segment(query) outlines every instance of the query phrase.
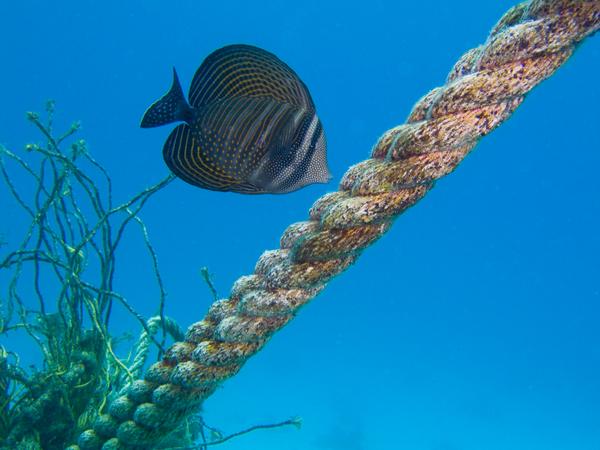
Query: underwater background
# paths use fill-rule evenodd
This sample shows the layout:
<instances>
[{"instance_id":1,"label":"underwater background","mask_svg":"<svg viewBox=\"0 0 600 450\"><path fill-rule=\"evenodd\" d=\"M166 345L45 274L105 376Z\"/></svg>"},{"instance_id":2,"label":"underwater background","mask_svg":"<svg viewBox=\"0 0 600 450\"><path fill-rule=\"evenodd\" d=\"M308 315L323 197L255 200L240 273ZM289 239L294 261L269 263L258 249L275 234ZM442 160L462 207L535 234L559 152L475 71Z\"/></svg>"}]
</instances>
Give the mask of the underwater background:
<instances>
[{"instance_id":1,"label":"underwater background","mask_svg":"<svg viewBox=\"0 0 600 450\"><path fill-rule=\"evenodd\" d=\"M559 71L533 91L512 118L482 141L474 152L421 202L400 217L390 232L365 252L358 262L335 280L234 377L204 404L205 421L226 432L301 415L303 429L288 428L252 433L222 445L223 449L353 450L600 449L600 176L599 102L600 44L597 36L588 39ZM291 66L309 87L327 136L332 182L285 195L247 196L201 190L177 180L151 199L141 215L148 227L168 294L167 313L185 327L203 316L213 299L199 272L206 265L221 297L226 297L235 278L251 272L262 250L277 248L279 236L289 223L305 219L312 201L335 186L348 166L366 158L380 134L404 121L415 101L443 80L461 53L483 42L491 28L513 1L350 2L309 0L301 2L95 1L43 1L0 2L0 142L15 151L39 137L24 117L24 111L41 110L47 98L57 100L57 128L79 119L91 154L105 166L112 177L116 201L122 201L168 174L160 152L171 127L143 130L138 125L145 108L170 87L172 65L178 69L185 91L198 65L213 49L234 43L253 44L273 52ZM157 293L141 239L133 234L119 250L116 287L146 318L156 312ZM20 240L27 221L4 186L0 191L0 233L9 245ZM115 309L114 333L139 333L139 326L126 312ZM26 363L41 364L26 342L13 339L0 344L19 351Z\"/></svg>"}]
</instances>

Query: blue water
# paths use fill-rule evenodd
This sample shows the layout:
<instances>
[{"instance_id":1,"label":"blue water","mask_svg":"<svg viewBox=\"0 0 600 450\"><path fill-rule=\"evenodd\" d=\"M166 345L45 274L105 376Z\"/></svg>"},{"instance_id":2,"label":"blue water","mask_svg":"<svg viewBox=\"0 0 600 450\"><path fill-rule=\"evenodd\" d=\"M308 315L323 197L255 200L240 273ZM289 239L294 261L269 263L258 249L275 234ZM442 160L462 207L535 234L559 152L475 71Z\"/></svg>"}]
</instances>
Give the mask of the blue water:
<instances>
[{"instance_id":1,"label":"blue water","mask_svg":"<svg viewBox=\"0 0 600 450\"><path fill-rule=\"evenodd\" d=\"M364 253L357 264L333 281L327 289L205 404L205 420L226 432L299 415L305 420L301 431L290 428L253 433L221 446L225 450L384 450L600 450L600 178L599 112L600 40L596 36L584 43L565 66L534 91L508 122L488 136L454 173L442 180L423 201L400 217L387 235ZM403 122L414 102L430 89L443 83L449 68L464 51L484 41L491 26L514 2L469 0L412 2L374 0L368 3L306 0L302 2L94 1L25 1L0 3L0 142L15 150L39 137L23 117L26 110L41 110L47 97L57 100L59 126L79 118L91 153L110 171L119 201L167 175L160 151L171 126L144 131L137 126L146 107L170 87L172 66L176 66L185 88L202 59L215 48L232 43L252 43L274 52L296 70L309 87L326 130L333 184L313 186L285 196L246 196L203 191L177 180L149 202L142 215L155 245L168 294L167 313L185 326L202 317L210 303L210 294L199 276L199 268L208 265L220 295L225 297L237 276L250 273L263 250L277 248L279 236L289 223L303 219L315 198L334 188L347 167L367 157L374 142L387 129ZM155 312L156 296L148 261L137 239L122 247L116 287L147 317ZM3 186L0 231L10 241L19 239L25 223ZM116 311L115 331L139 332L137 323L122 311ZM2 345L20 347L21 342L3 340Z\"/></svg>"}]
</instances>

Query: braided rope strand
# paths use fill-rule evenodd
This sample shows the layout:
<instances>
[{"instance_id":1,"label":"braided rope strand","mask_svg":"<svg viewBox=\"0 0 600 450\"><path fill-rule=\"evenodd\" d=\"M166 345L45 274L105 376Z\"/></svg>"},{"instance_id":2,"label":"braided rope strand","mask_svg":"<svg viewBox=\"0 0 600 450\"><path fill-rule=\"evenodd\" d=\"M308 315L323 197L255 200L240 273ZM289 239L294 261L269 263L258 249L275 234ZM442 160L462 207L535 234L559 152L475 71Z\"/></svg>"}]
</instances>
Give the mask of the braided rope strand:
<instances>
[{"instance_id":1,"label":"braided rope strand","mask_svg":"<svg viewBox=\"0 0 600 450\"><path fill-rule=\"evenodd\" d=\"M167 351L163 360L151 366L142 380L135 381L125 394L111 404L108 413L99 418L93 429L82 433L75 449L94 450L153 448L159 440L211 395L222 381L236 374L247 359L260 350L267 340L294 317L300 308L318 294L329 280L348 268L363 250L389 229L394 218L425 196L436 180L452 172L483 136L489 133L512 114L530 90L549 76L571 56L577 44L600 28L600 0L533 0L514 7L507 12L493 29L485 44L465 53L451 70L445 85L434 89L419 100L404 124L387 131L375 145L371 158L350 168L343 177L338 192L323 195L310 210L308 220L290 225L282 236L280 249L266 252L259 258L254 274L237 279L229 298L214 303L203 320L190 326L183 342L176 343Z\"/></svg>"}]
</instances>

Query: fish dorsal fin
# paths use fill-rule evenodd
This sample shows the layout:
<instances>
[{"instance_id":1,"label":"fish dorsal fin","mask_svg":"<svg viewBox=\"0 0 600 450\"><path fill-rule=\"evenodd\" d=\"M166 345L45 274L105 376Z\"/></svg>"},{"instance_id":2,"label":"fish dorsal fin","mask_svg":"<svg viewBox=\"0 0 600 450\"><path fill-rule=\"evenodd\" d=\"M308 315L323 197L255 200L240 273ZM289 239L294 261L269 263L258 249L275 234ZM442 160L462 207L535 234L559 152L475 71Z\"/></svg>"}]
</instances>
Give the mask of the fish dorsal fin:
<instances>
[{"instance_id":1,"label":"fish dorsal fin","mask_svg":"<svg viewBox=\"0 0 600 450\"><path fill-rule=\"evenodd\" d=\"M190 106L198 108L220 100L237 97L267 97L302 108L309 110L314 110L314 105L307 88L294 71L274 54L250 45L230 45L215 51L206 58L197 71L192 81L189 93Z\"/></svg>"}]
</instances>

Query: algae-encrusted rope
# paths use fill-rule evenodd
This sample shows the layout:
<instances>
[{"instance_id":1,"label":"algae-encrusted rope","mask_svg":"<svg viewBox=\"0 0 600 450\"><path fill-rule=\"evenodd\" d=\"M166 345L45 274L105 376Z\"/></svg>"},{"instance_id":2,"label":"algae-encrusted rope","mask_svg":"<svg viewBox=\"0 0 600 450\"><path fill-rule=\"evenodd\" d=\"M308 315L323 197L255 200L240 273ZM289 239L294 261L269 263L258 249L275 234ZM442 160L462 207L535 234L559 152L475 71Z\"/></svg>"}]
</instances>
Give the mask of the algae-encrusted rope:
<instances>
[{"instance_id":1,"label":"algae-encrusted rope","mask_svg":"<svg viewBox=\"0 0 600 450\"><path fill-rule=\"evenodd\" d=\"M253 275L241 277L234 285L230 298L215 302L204 319L190 326L184 342L175 343L167 352L163 360L151 366L143 379L132 384L126 393L110 405L108 414L100 417L93 429L85 432L78 438L81 450L100 449L149 448L185 416L198 408L222 381L237 373L247 359L258 351L273 334L291 320L300 308L316 295L326 283L353 263L363 249L381 236L390 226L395 217L422 198L439 178L451 172L473 148L479 139L508 118L531 89L554 72L573 52L577 44L600 28L600 0L533 0L510 9L495 27L485 44L466 53L452 69L444 86L434 89L417 102L405 124L387 131L377 143L370 158L350 168L341 180L340 191L322 196L310 210L309 220L291 225L281 237L281 249L266 252L260 257Z\"/></svg>"}]
</instances>

